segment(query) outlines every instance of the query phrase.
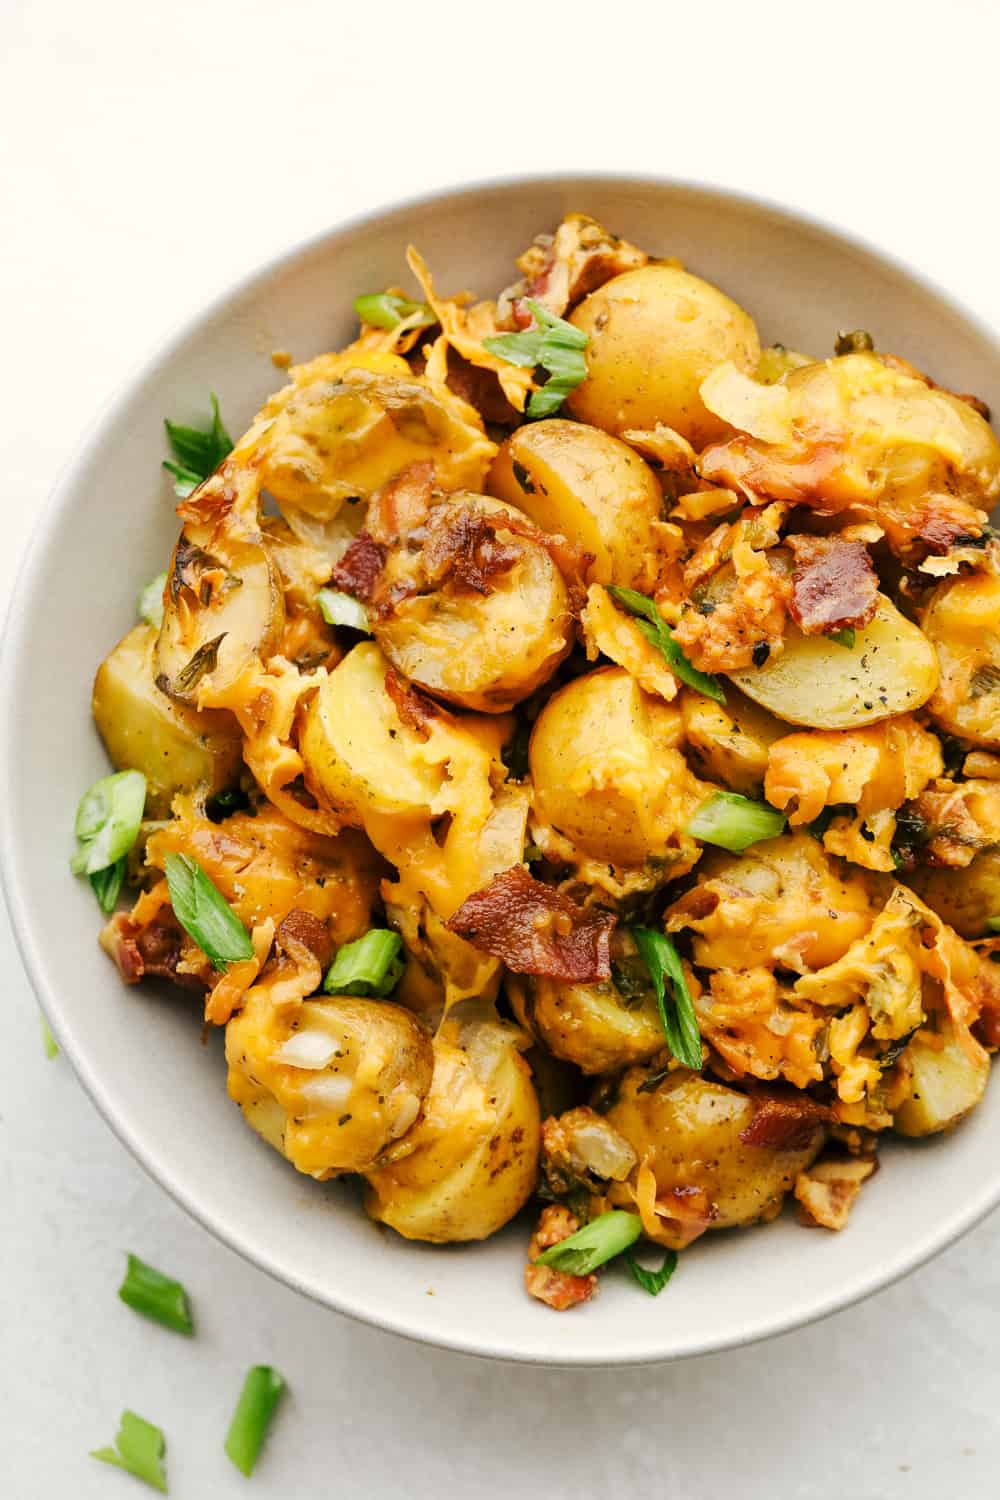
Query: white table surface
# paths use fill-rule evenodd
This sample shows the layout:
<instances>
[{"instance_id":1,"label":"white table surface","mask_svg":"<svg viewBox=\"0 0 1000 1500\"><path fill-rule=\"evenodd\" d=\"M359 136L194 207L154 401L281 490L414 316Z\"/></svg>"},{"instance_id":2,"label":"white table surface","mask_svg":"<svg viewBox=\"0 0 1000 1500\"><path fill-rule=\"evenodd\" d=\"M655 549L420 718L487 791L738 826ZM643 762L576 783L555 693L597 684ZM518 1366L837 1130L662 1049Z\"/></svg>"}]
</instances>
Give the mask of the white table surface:
<instances>
[{"instance_id":1,"label":"white table surface","mask_svg":"<svg viewBox=\"0 0 1000 1500\"><path fill-rule=\"evenodd\" d=\"M833 218L921 265L999 323L994 157L1000 10L983 0L728 4L604 6L601 25L587 26L584 6L496 7L442 3L348 7L331 0L0 0L0 255L3 259L0 598L6 601L23 543L59 469L123 375L187 313L272 252L339 219L403 195L491 174L565 167L662 171L764 193ZM167 1431L172 1495L203 1500L244 1494L245 1482L221 1456L220 1439L245 1366L273 1360L292 1388L250 1492L263 1497L495 1497L501 1494L712 1500L736 1490L744 1497L993 1497L1000 1422L1000 1220L996 1216L930 1266L859 1308L766 1345L661 1369L573 1374L496 1366L408 1344L316 1308L246 1265L185 1216L133 1163L85 1098L64 1058L45 1061L33 999L5 924L0 932L3 1020L0 1054L0 1493L8 1500L138 1496L134 1480L89 1461L87 1450L110 1440L126 1403ZM114 1297L126 1247L181 1276L196 1293L200 1334L193 1345L135 1317ZM670 1318L668 1293L649 1315Z\"/></svg>"}]
</instances>

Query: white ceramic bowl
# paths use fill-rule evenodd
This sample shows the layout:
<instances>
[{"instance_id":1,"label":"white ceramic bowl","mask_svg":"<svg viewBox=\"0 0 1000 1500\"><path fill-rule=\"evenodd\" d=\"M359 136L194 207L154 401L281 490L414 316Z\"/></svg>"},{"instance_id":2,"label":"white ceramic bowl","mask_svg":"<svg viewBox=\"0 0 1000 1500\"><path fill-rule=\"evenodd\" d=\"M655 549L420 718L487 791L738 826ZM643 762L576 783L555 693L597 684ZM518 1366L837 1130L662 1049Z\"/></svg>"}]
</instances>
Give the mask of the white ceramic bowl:
<instances>
[{"instance_id":1,"label":"white ceramic bowl","mask_svg":"<svg viewBox=\"0 0 1000 1500\"><path fill-rule=\"evenodd\" d=\"M952 1137L886 1149L883 1170L861 1196L848 1229L839 1235L804 1230L788 1215L768 1227L708 1236L687 1254L671 1287L654 1303L612 1272L594 1303L561 1318L525 1296L521 1282L527 1227L518 1223L484 1246L437 1248L410 1245L367 1221L350 1187L316 1184L299 1175L247 1129L226 1093L220 1035L203 1047L195 1009L177 992L125 988L95 941L100 917L89 888L67 871L73 813L80 791L107 768L88 710L96 663L133 622L137 589L163 567L177 528L169 486L160 470L164 415L195 417L215 389L232 430L239 431L280 378L267 355L280 346L301 359L349 340L353 296L405 278L404 249L411 240L425 253L442 289L491 291L509 281L514 254L568 210L583 209L655 253L674 255L736 297L758 320L763 340L824 354L839 328L870 327L881 346L906 356L954 389L974 391L995 405L1000 394L1000 347L986 328L905 267L826 228L770 206L698 187L646 180L578 177L486 184L411 203L333 231L265 268L196 319L130 383L68 472L42 518L13 600L4 648L2 756L3 863L7 896L27 969L58 1038L102 1113L148 1171L202 1223L253 1262L322 1303L411 1337L469 1352L553 1364L609 1364L660 1360L719 1349L792 1328L865 1296L923 1261L973 1224L1000 1199L1000 1086Z\"/></svg>"}]
</instances>

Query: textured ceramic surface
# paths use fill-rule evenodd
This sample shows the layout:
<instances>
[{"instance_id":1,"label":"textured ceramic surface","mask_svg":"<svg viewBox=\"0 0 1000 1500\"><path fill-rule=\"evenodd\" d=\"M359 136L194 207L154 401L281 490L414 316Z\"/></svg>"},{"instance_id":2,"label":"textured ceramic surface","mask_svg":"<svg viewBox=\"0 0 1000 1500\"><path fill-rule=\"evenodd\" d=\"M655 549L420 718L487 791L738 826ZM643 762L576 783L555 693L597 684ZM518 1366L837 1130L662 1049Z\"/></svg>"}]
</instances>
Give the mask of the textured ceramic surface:
<instances>
[{"instance_id":1,"label":"textured ceramic surface","mask_svg":"<svg viewBox=\"0 0 1000 1500\"><path fill-rule=\"evenodd\" d=\"M652 1361L717 1349L787 1329L865 1296L943 1247L1000 1199L996 1151L1000 1090L951 1138L890 1149L843 1235L804 1231L788 1216L761 1230L713 1236L687 1254L669 1293L653 1303L612 1273L596 1302L563 1319L527 1299L520 1287L526 1228L517 1224L486 1246L444 1249L408 1245L368 1223L349 1187L316 1185L299 1176L247 1130L225 1095L221 1037L202 1047L196 1010L188 999L153 989L126 990L95 942L99 916L88 887L67 874L72 814L78 794L107 767L89 718L89 688L97 661L132 623L137 589L162 567L176 529L169 486L159 469L163 416L196 417L214 388L233 431L240 428L279 379L268 354L280 346L303 359L350 337L352 296L404 277L404 246L417 242L445 291L467 286L485 293L509 281L512 258L533 234L573 208L585 210L656 253L675 255L749 307L766 341L826 353L839 327L876 326L882 343L928 368L939 381L998 404L1000 350L987 328L904 268L835 233L766 205L675 183L580 177L483 186L411 204L335 231L261 272L198 319L129 385L66 476L40 523L11 608L3 661L2 797L4 882L26 965L56 1033L100 1109L147 1169L199 1220L263 1268L332 1307L419 1339L486 1355L559 1364Z\"/></svg>"}]
</instances>

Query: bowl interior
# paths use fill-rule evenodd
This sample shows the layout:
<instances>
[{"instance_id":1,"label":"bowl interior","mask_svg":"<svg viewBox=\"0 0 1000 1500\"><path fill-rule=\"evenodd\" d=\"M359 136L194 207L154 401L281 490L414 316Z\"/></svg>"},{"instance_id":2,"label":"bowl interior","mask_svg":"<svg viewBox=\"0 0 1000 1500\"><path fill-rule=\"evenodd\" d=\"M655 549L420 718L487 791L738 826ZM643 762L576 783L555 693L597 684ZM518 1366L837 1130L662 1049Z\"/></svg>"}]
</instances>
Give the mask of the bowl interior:
<instances>
[{"instance_id":1,"label":"bowl interior","mask_svg":"<svg viewBox=\"0 0 1000 1500\"><path fill-rule=\"evenodd\" d=\"M79 458L42 520L12 607L5 648L4 859L9 902L29 971L59 1037L99 1107L150 1172L209 1228L268 1271L331 1306L411 1336L472 1352L552 1363L644 1361L718 1349L796 1325L872 1291L935 1251L985 1212L1000 1194L1000 1172L992 1146L1000 1116L998 1089L952 1138L887 1150L883 1170L862 1196L846 1233L805 1232L790 1216L754 1231L710 1236L686 1256L670 1291L654 1304L614 1273L593 1305L558 1319L521 1290L525 1227L518 1224L484 1246L439 1249L408 1244L368 1223L349 1188L301 1178L247 1130L226 1094L220 1037L204 1046L190 1001L157 989L125 989L95 941L100 917L88 887L67 872L77 796L107 765L89 717L89 687L99 659L133 622L136 592L164 564L177 527L169 484L160 470L163 417L195 418L216 390L231 430L239 431L280 378L268 356L277 347L303 359L352 337L352 297L406 277L403 251L415 241L445 292L467 287L487 295L510 279L513 256L566 210L582 208L655 253L679 256L689 268L719 283L756 316L764 342L775 340L820 355L830 351L837 329L863 327L945 383L996 403L1000 352L987 330L903 268L835 234L766 206L701 189L654 182L580 178L491 185L408 205L331 234L252 279L192 325L132 383Z\"/></svg>"}]
</instances>

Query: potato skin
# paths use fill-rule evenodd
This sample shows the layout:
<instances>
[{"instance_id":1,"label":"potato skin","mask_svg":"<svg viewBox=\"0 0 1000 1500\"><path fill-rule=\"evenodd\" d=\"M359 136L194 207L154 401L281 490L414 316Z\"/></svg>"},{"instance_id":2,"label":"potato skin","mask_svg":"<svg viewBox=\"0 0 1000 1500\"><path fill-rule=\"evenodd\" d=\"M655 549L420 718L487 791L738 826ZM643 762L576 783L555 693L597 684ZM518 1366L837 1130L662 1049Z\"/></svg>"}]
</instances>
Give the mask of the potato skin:
<instances>
[{"instance_id":1,"label":"potato skin","mask_svg":"<svg viewBox=\"0 0 1000 1500\"><path fill-rule=\"evenodd\" d=\"M675 429L697 449L722 436L728 428L703 405L699 392L702 380L718 365L730 360L747 375L757 370L761 345L751 316L716 287L677 267L651 265L617 276L586 298L568 319L591 337L585 356L589 375L568 398L567 406L575 417L620 436L628 429L651 429L659 422Z\"/></svg>"},{"instance_id":2,"label":"potato skin","mask_svg":"<svg viewBox=\"0 0 1000 1500\"><path fill-rule=\"evenodd\" d=\"M964 938L975 939L988 935L987 920L1000 914L1000 851L986 850L976 855L966 868L919 866L905 876L905 880L938 915Z\"/></svg>"},{"instance_id":3,"label":"potato skin","mask_svg":"<svg viewBox=\"0 0 1000 1500\"><path fill-rule=\"evenodd\" d=\"M754 1116L756 1106L748 1096L683 1069L671 1074L650 1090L639 1092L650 1075L647 1069L633 1068L623 1076L616 1100L605 1116L653 1171L658 1196L680 1188L701 1189L716 1212L708 1228L719 1229L748 1225L775 1216L798 1174L816 1158L826 1134L819 1124L806 1146L786 1150L746 1145L739 1138Z\"/></svg>"},{"instance_id":4,"label":"potato skin","mask_svg":"<svg viewBox=\"0 0 1000 1500\"><path fill-rule=\"evenodd\" d=\"M985 572L946 581L936 589L921 619L922 628L936 651L940 667L940 682L928 705L931 716L945 731L987 748L1000 746L1000 693L996 682L1000 669L1000 578Z\"/></svg>"},{"instance_id":5,"label":"potato skin","mask_svg":"<svg viewBox=\"0 0 1000 1500\"><path fill-rule=\"evenodd\" d=\"M652 989L628 1005L612 981L570 984L539 976L526 978L515 987L521 1002L514 998L515 1013L538 1035L551 1055L578 1066L584 1074L610 1073L649 1060L667 1045Z\"/></svg>"},{"instance_id":6,"label":"potato skin","mask_svg":"<svg viewBox=\"0 0 1000 1500\"><path fill-rule=\"evenodd\" d=\"M95 723L115 768L140 770L147 778L146 815L153 818L167 817L173 797L179 792L202 790L209 795L236 781L242 767L242 741L238 723L225 711L199 711L171 700L157 687L155 666L156 628L147 624L138 624L128 633L104 659L95 677L91 707Z\"/></svg>"},{"instance_id":7,"label":"potato skin","mask_svg":"<svg viewBox=\"0 0 1000 1500\"><path fill-rule=\"evenodd\" d=\"M698 860L699 846L683 831L694 810L710 791L693 776L679 750L681 719L677 707L644 693L632 677L621 668L604 668L581 676L553 695L537 719L528 750L536 814L589 856L617 865L639 866L651 857L669 862L673 874L685 873Z\"/></svg>"},{"instance_id":8,"label":"potato skin","mask_svg":"<svg viewBox=\"0 0 1000 1500\"><path fill-rule=\"evenodd\" d=\"M506 439L492 466L487 483L489 494L518 507L542 530L563 535L594 556L587 574L587 582L612 583L647 591L656 579L656 541L653 525L660 520L663 507L662 493L653 471L634 449L597 427L555 418L523 425Z\"/></svg>"},{"instance_id":9,"label":"potato skin","mask_svg":"<svg viewBox=\"0 0 1000 1500\"><path fill-rule=\"evenodd\" d=\"M685 747L698 772L732 790L745 795L759 796L767 770L770 745L788 733L788 726L735 689L727 689L725 705L689 689L684 689L678 701L682 713Z\"/></svg>"},{"instance_id":10,"label":"potato skin","mask_svg":"<svg viewBox=\"0 0 1000 1500\"><path fill-rule=\"evenodd\" d=\"M405 1238L440 1243L485 1239L499 1229L523 1206L535 1184L540 1143L540 1111L529 1067L498 1025L487 1023L463 1031L464 1047L438 1036L434 1041L434 1076L422 1118L403 1143L406 1153L367 1174L366 1208L371 1217L392 1227Z\"/></svg>"},{"instance_id":11,"label":"potato skin","mask_svg":"<svg viewBox=\"0 0 1000 1500\"><path fill-rule=\"evenodd\" d=\"M960 1042L949 1022L945 1021L938 1036L929 1038L918 1032L906 1049L902 1061L910 1077L910 1095L894 1113L893 1127L899 1134L918 1137L938 1133L959 1123L980 1101L985 1091L991 1065L988 1053L969 1037Z\"/></svg>"}]
</instances>

